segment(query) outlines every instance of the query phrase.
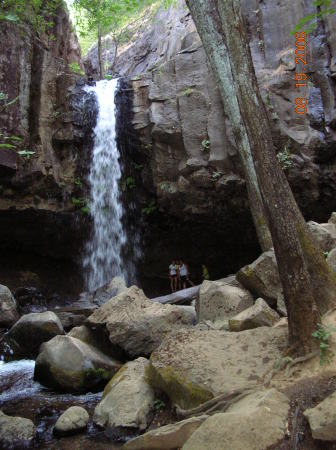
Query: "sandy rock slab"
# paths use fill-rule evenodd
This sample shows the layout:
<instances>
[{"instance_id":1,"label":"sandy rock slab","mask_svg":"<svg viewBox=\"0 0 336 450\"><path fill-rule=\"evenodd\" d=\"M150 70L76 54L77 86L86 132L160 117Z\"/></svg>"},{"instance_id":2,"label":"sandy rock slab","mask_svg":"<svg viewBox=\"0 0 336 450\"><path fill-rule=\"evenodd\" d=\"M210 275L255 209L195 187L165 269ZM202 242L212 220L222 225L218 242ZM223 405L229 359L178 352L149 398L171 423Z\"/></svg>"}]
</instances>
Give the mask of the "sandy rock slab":
<instances>
[{"instance_id":1,"label":"sandy rock slab","mask_svg":"<svg viewBox=\"0 0 336 450\"><path fill-rule=\"evenodd\" d=\"M150 362L146 359L141 357L133 361L126 363L114 376L106 386L103 395L101 402L96 406L94 414L94 422L99 426L108 428L109 434L120 434L123 429L134 429L142 431L146 429L149 423L149 417L154 405L155 395L153 389L148 383L146 377L146 369Z\"/></svg>"},{"instance_id":2,"label":"sandy rock slab","mask_svg":"<svg viewBox=\"0 0 336 450\"><path fill-rule=\"evenodd\" d=\"M229 319L229 325L230 331L241 331L255 328L263 326L272 326L281 319L277 312L270 308L266 302L261 298L256 300L254 305L244 311L243 311L231 319Z\"/></svg>"},{"instance_id":3,"label":"sandy rock slab","mask_svg":"<svg viewBox=\"0 0 336 450\"><path fill-rule=\"evenodd\" d=\"M287 428L287 421L289 409L289 399L284 395L274 389L266 391L260 391L247 396L229 408L227 412L215 414L207 419L192 435L182 448L182 450L202 450L206 449L217 450L266 450L271 446L275 445L284 438Z\"/></svg>"},{"instance_id":4,"label":"sandy rock slab","mask_svg":"<svg viewBox=\"0 0 336 450\"><path fill-rule=\"evenodd\" d=\"M320 403L314 408L308 409L304 412L304 416L308 419L309 423L312 433L313 438L325 441L336 441L336 392L335 392Z\"/></svg>"},{"instance_id":5,"label":"sandy rock slab","mask_svg":"<svg viewBox=\"0 0 336 450\"><path fill-rule=\"evenodd\" d=\"M139 356L148 356L159 346L163 339L173 331L187 327L191 327L195 319L195 314L193 308L184 308L177 306L155 303L150 300L144 295L143 291L135 286L133 286L115 297L99 308L87 319L86 324L95 334L106 333L109 338L110 344L115 347L117 353L119 348L131 358L135 358Z\"/></svg>"},{"instance_id":6,"label":"sandy rock slab","mask_svg":"<svg viewBox=\"0 0 336 450\"><path fill-rule=\"evenodd\" d=\"M276 361L281 357L281 353L286 346L288 333L286 327L271 328L261 327L252 330L248 330L237 333L213 330L204 330L194 329L178 331L167 338L151 356L148 371L149 380L153 387L158 388L165 392L172 401L184 409L192 408L220 394L251 387L262 384L265 376L273 368Z\"/></svg>"},{"instance_id":7,"label":"sandy rock slab","mask_svg":"<svg viewBox=\"0 0 336 450\"><path fill-rule=\"evenodd\" d=\"M209 416L205 415L202 415L197 417L193 417L176 423L170 424L148 432L126 443L122 448L122 450L158 450L156 449L165 450L172 450L177 448L181 448L184 444L198 428Z\"/></svg>"}]
</instances>

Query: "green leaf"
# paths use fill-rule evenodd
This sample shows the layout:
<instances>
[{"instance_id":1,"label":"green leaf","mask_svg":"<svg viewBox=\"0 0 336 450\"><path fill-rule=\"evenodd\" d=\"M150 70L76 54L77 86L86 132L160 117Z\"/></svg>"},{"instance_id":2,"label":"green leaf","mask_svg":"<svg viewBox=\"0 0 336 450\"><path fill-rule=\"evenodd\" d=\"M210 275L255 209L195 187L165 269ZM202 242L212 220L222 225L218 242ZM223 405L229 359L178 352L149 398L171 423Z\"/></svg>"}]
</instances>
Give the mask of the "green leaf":
<instances>
[{"instance_id":1,"label":"green leaf","mask_svg":"<svg viewBox=\"0 0 336 450\"><path fill-rule=\"evenodd\" d=\"M0 144L0 148L14 149L17 147L14 145L5 143L1 143L3 144Z\"/></svg>"}]
</instances>

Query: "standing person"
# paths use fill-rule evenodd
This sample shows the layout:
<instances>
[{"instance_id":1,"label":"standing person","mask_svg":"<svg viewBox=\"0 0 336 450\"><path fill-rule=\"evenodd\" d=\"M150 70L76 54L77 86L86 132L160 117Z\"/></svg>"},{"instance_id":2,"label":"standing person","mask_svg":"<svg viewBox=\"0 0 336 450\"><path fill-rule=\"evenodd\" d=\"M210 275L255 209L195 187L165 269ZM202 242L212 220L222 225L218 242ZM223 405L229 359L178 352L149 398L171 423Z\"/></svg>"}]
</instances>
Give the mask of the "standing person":
<instances>
[{"instance_id":1,"label":"standing person","mask_svg":"<svg viewBox=\"0 0 336 450\"><path fill-rule=\"evenodd\" d=\"M182 261L176 260L176 266L175 264L176 269L177 279L176 283L177 285L177 290L181 290L182 288L181 277L180 272L181 262Z\"/></svg>"},{"instance_id":2,"label":"standing person","mask_svg":"<svg viewBox=\"0 0 336 450\"><path fill-rule=\"evenodd\" d=\"M187 265L183 260L180 260L180 269L179 269L181 281L183 285L183 289L186 289L187 285L187 281L191 286L194 286L194 284L189 278L190 273Z\"/></svg>"},{"instance_id":3,"label":"standing person","mask_svg":"<svg viewBox=\"0 0 336 450\"><path fill-rule=\"evenodd\" d=\"M169 275L170 281L171 293L176 292L177 288L177 275L176 266L176 262L174 259L171 264L169 266Z\"/></svg>"}]
</instances>

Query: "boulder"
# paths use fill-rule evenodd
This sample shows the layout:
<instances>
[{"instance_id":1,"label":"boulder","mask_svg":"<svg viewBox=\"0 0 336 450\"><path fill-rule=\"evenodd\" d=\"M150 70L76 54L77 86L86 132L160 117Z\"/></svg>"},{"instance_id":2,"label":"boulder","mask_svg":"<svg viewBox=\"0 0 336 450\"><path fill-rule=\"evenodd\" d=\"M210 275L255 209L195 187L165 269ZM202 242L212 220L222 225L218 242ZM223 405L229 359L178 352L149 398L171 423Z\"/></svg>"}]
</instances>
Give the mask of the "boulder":
<instances>
[{"instance_id":1,"label":"boulder","mask_svg":"<svg viewBox=\"0 0 336 450\"><path fill-rule=\"evenodd\" d=\"M77 406L72 406L65 411L58 419L56 423L53 431L55 435L60 436L64 436L77 433L82 431L86 429L89 421L89 415L85 409L81 407Z\"/></svg>"},{"instance_id":2,"label":"boulder","mask_svg":"<svg viewBox=\"0 0 336 450\"><path fill-rule=\"evenodd\" d=\"M229 327L230 331L241 331L255 328L265 326L272 326L281 319L277 312L270 308L266 302L261 298L256 300L254 305L247 309L243 311L231 319L229 319Z\"/></svg>"},{"instance_id":3,"label":"boulder","mask_svg":"<svg viewBox=\"0 0 336 450\"><path fill-rule=\"evenodd\" d=\"M336 212L333 212L331 215L331 216L328 221L329 225L330 223L336 225Z\"/></svg>"},{"instance_id":4,"label":"boulder","mask_svg":"<svg viewBox=\"0 0 336 450\"><path fill-rule=\"evenodd\" d=\"M133 361L128 362L119 370L105 387L102 399L95 409L94 416L94 422L101 427L106 427L110 435L120 434L124 428L128 434L130 429L134 429L140 431L147 429L150 412L153 408L155 397L154 391L148 383L146 379L145 373L150 361L141 357Z\"/></svg>"},{"instance_id":5,"label":"boulder","mask_svg":"<svg viewBox=\"0 0 336 450\"><path fill-rule=\"evenodd\" d=\"M135 286L133 286L115 297L98 309L87 319L86 324L96 334L108 334L110 342L114 346L116 353L120 349L132 358L150 355L154 349L158 347L164 338L171 332L193 324L194 318L194 312L190 309L182 308L178 306L168 305L162 305L158 303L154 303L145 297L144 292Z\"/></svg>"},{"instance_id":6,"label":"boulder","mask_svg":"<svg viewBox=\"0 0 336 450\"><path fill-rule=\"evenodd\" d=\"M44 342L48 341L57 335L64 334L62 323L55 313L48 311L40 313L32 313L22 316L13 326L7 334L6 339L11 347L15 350L15 354L21 357L34 358L37 356L40 345Z\"/></svg>"},{"instance_id":7,"label":"boulder","mask_svg":"<svg viewBox=\"0 0 336 450\"><path fill-rule=\"evenodd\" d=\"M336 441L336 391L315 407L304 411L304 416L308 419L309 423L312 433L313 438L325 441Z\"/></svg>"},{"instance_id":8,"label":"boulder","mask_svg":"<svg viewBox=\"0 0 336 450\"><path fill-rule=\"evenodd\" d=\"M336 247L336 224L332 223L321 224L311 221L307 223L309 229L319 244L323 252L329 252L332 248Z\"/></svg>"},{"instance_id":9,"label":"boulder","mask_svg":"<svg viewBox=\"0 0 336 450\"><path fill-rule=\"evenodd\" d=\"M284 438L287 428L287 421L289 409L289 399L284 395L273 389L266 391L260 391L247 396L232 406L224 413L218 413L208 418L192 435L182 448L182 450L202 450L206 449L217 450L221 450L225 449L232 450L265 450L275 445Z\"/></svg>"},{"instance_id":10,"label":"boulder","mask_svg":"<svg viewBox=\"0 0 336 450\"><path fill-rule=\"evenodd\" d=\"M8 416L1 411L0 412L0 448L26 448L30 444L34 437L36 433L36 429L32 421L28 419L19 417Z\"/></svg>"},{"instance_id":11,"label":"boulder","mask_svg":"<svg viewBox=\"0 0 336 450\"><path fill-rule=\"evenodd\" d=\"M117 276L112 279L110 283L100 287L93 292L83 292L80 296L79 302L89 304L93 304L99 306L101 306L107 302L107 301L125 291L127 288L125 281L122 277Z\"/></svg>"},{"instance_id":12,"label":"boulder","mask_svg":"<svg viewBox=\"0 0 336 450\"><path fill-rule=\"evenodd\" d=\"M57 336L41 346L39 355L36 360L34 374L34 379L44 385L66 392L86 392L93 389L101 388L113 375L120 368L121 364L105 355L97 349L75 338L67 336Z\"/></svg>"},{"instance_id":13,"label":"boulder","mask_svg":"<svg viewBox=\"0 0 336 450\"><path fill-rule=\"evenodd\" d=\"M5 286L0 284L0 328L7 328L9 327L18 320L19 316L17 309L17 305L15 300L10 290Z\"/></svg>"},{"instance_id":14,"label":"boulder","mask_svg":"<svg viewBox=\"0 0 336 450\"><path fill-rule=\"evenodd\" d=\"M207 415L202 415L197 417L193 417L188 419L161 427L150 431L127 442L122 448L122 450L144 450L142 449L151 450L171 450L181 448L190 437L209 416Z\"/></svg>"},{"instance_id":15,"label":"boulder","mask_svg":"<svg viewBox=\"0 0 336 450\"><path fill-rule=\"evenodd\" d=\"M327 257L327 262L331 268L335 271L336 271L336 248L333 248L329 253Z\"/></svg>"},{"instance_id":16,"label":"boulder","mask_svg":"<svg viewBox=\"0 0 336 450\"><path fill-rule=\"evenodd\" d=\"M225 279L216 281L204 281L201 285L198 298L196 301L196 311L198 321L207 320L216 321L230 318L253 305L253 296L237 282L233 276L229 280Z\"/></svg>"},{"instance_id":17,"label":"boulder","mask_svg":"<svg viewBox=\"0 0 336 450\"><path fill-rule=\"evenodd\" d=\"M252 263L240 269L236 276L238 281L247 289L257 296L263 298L272 306L276 306L278 296L282 295L282 291L275 254L273 249L272 249L261 254L259 258Z\"/></svg>"},{"instance_id":18,"label":"boulder","mask_svg":"<svg viewBox=\"0 0 336 450\"><path fill-rule=\"evenodd\" d=\"M150 384L166 393L173 403L177 404L184 409L194 407L222 393L262 384L265 376L273 367L276 361L281 357L281 353L286 346L288 331L286 327L273 328L261 327L236 333L214 330L187 329L175 332L166 338L157 350L151 355L148 376Z\"/></svg>"}]
</instances>

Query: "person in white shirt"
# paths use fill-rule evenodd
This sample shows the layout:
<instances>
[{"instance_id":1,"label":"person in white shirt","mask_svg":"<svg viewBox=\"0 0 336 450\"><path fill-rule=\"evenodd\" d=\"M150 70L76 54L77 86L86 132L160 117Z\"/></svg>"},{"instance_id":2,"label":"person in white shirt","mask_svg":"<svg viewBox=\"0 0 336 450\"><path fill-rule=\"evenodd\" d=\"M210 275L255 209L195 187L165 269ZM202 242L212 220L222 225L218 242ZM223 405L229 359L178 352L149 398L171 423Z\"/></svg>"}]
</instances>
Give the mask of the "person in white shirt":
<instances>
[{"instance_id":1,"label":"person in white shirt","mask_svg":"<svg viewBox=\"0 0 336 450\"><path fill-rule=\"evenodd\" d=\"M185 264L183 260L180 260L179 272L181 281L182 283L183 289L186 289L187 285L187 281L188 282L190 286L194 286L194 284L189 278L189 270L187 264Z\"/></svg>"},{"instance_id":2,"label":"person in white shirt","mask_svg":"<svg viewBox=\"0 0 336 450\"><path fill-rule=\"evenodd\" d=\"M170 281L171 293L176 292L177 288L177 277L176 262L174 259L171 264L169 266L169 275Z\"/></svg>"}]
</instances>

